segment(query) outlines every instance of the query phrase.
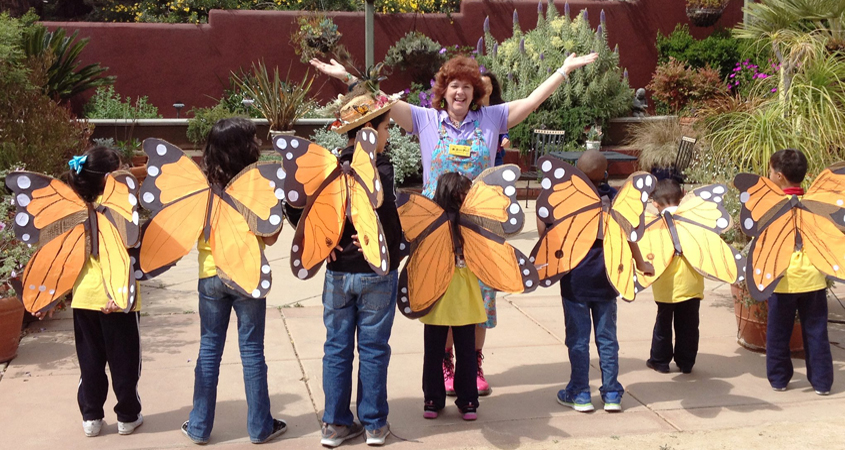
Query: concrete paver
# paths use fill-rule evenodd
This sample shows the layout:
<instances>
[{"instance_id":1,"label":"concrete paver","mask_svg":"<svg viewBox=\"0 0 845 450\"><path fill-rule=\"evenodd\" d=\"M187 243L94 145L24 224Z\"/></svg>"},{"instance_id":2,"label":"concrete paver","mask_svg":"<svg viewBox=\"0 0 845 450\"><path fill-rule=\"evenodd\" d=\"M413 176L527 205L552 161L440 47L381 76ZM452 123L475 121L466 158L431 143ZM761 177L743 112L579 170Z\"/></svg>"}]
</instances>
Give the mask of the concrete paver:
<instances>
[{"instance_id":1,"label":"concrete paver","mask_svg":"<svg viewBox=\"0 0 845 450\"><path fill-rule=\"evenodd\" d=\"M736 345L736 327L729 285L706 281L707 294L701 308L701 338L699 355L693 374L659 374L645 367L656 309L649 290L633 303L618 303L618 336L620 343L620 380L627 390L621 415L601 412L599 360L592 349L591 385L596 412L585 415L557 405L554 394L566 384L570 369L566 354L563 316L558 286L523 295L499 295L499 325L488 333L483 367L494 393L481 399L478 422L463 422L451 400L438 420L422 419L422 325L397 314L391 341L393 351L388 382L393 437L387 439L391 448L477 448L552 447L561 444L585 449L592 442L604 448L658 448L664 444L684 448L685 437L708 442L710 430L755 442L756 435L775 434L797 422L808 423L806 442L814 442L815 420L845 418L845 326L831 321L830 330L836 375L831 396L817 397L809 386L803 360L794 359L796 374L787 392L772 392L765 377L765 357ZM61 312L51 320L30 324L16 359L10 363L0 383L0 437L20 448L110 448L121 449L182 448L191 446L178 429L191 409L194 365L200 343L196 288L197 264L194 251L163 275L142 285L144 311L141 320L143 369L139 391L144 406L145 424L133 436L117 436L111 393L105 407L107 426L99 439L85 438L80 429L80 416L75 400L78 372L70 311ZM286 226L278 245L266 249L274 274L274 287L267 301L266 357L273 414L288 421L290 429L272 448L319 448L319 422L322 412L322 348L325 337L320 296L323 283L322 273L304 282L290 274L288 252L293 230ZM245 429L246 406L237 342L236 317L232 314L218 388L217 417L211 443L230 449L251 448ZM530 219L524 231L510 242L528 254L537 237ZM832 299L831 320L845 319L845 309ZM789 448L795 441L781 437L766 448ZM366 447L362 439L344 445L345 449ZM819 426L842 435L845 431L825 422ZM533 203L525 212L533 218Z\"/></svg>"}]
</instances>

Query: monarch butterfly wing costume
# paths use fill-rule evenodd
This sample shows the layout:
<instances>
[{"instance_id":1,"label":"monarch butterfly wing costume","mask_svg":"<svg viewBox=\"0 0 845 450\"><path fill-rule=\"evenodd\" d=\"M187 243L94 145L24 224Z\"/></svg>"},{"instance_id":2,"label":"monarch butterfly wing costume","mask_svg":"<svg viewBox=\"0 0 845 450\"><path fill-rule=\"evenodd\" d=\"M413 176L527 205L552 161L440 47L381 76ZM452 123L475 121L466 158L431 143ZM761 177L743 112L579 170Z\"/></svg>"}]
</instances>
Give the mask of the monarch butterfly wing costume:
<instances>
[{"instance_id":1,"label":"monarch butterfly wing costume","mask_svg":"<svg viewBox=\"0 0 845 450\"><path fill-rule=\"evenodd\" d=\"M818 270L837 281L845 282L845 236L842 232L845 228L845 163L841 162L833 165L824 170L815 180L800 201L801 205L799 212L799 232L802 239L804 251Z\"/></svg>"},{"instance_id":2,"label":"monarch butterfly wing costume","mask_svg":"<svg viewBox=\"0 0 845 450\"><path fill-rule=\"evenodd\" d=\"M603 219L602 202L598 192L591 181L577 168L556 158L545 156L537 162L543 174L542 190L537 200L537 218L545 224L545 230L532 251L530 260L537 268L540 285L548 287L556 282L580 263L588 253L598 236Z\"/></svg>"},{"instance_id":3,"label":"monarch butterfly wing costume","mask_svg":"<svg viewBox=\"0 0 845 450\"><path fill-rule=\"evenodd\" d=\"M516 199L515 181L519 178L519 168L514 165L505 165L487 169L477 176L460 209L460 231L463 241L463 256L469 268L482 282L498 291L516 293L531 291L537 287L539 276L536 269L526 256L506 242L504 236L518 233L524 225L524 214Z\"/></svg>"},{"instance_id":4,"label":"monarch butterfly wing costume","mask_svg":"<svg viewBox=\"0 0 845 450\"><path fill-rule=\"evenodd\" d=\"M125 245L132 235L137 241L137 182L129 174L117 172L106 176L106 187L101 205L95 211L67 185L48 176L29 172L13 172L6 177L6 186L14 192L16 206L15 227L16 237L22 241L39 247L28 263L20 280L12 282L26 309L32 313L48 311L67 293L72 289L90 254L100 257L107 297L126 310L132 309L134 300L134 279ZM115 226L112 220L121 224Z\"/></svg>"},{"instance_id":5,"label":"monarch butterfly wing costume","mask_svg":"<svg viewBox=\"0 0 845 450\"><path fill-rule=\"evenodd\" d=\"M229 182L223 193L218 195L213 187L214 195L209 223L210 233L209 243L217 270L217 274L226 285L244 295L259 298L266 297L272 284L270 267L260 242L260 237L274 235L280 231L283 225L283 193L284 173L279 163L259 162L245 168Z\"/></svg>"},{"instance_id":6,"label":"monarch butterfly wing costume","mask_svg":"<svg viewBox=\"0 0 845 450\"><path fill-rule=\"evenodd\" d=\"M632 250L629 242L637 242L643 236L645 227L644 218L645 211L649 196L656 184L654 176L643 172L639 172L631 175L615 196L609 213L605 215L605 225L603 241L603 246L605 265L608 278L621 297L627 301L633 301L636 295L635 284L635 267Z\"/></svg>"},{"instance_id":7,"label":"monarch butterfly wing costume","mask_svg":"<svg viewBox=\"0 0 845 450\"><path fill-rule=\"evenodd\" d=\"M637 269L635 279L635 293L638 293L653 284L656 279L660 277L673 260L676 249L673 235L665 218L652 207L648 207L644 215L644 232L642 238L637 243L645 261L651 263L654 268L654 275L648 275Z\"/></svg>"},{"instance_id":8,"label":"monarch butterfly wing costume","mask_svg":"<svg viewBox=\"0 0 845 450\"><path fill-rule=\"evenodd\" d=\"M141 189L141 204L152 212L151 218L147 221L142 229L142 236L135 276L139 279L145 279L157 276L171 267L191 250L206 227L212 196L211 189L201 169L179 148L165 141L157 139L146 139L143 144L144 151L149 157L147 169L148 175ZM209 233L205 233L205 238L209 239Z\"/></svg>"},{"instance_id":9,"label":"monarch butterfly wing costume","mask_svg":"<svg viewBox=\"0 0 845 450\"><path fill-rule=\"evenodd\" d=\"M355 228L364 258L377 275L386 275L390 266L386 237L375 209L382 205L384 193L375 162L377 154L377 135L374 129L364 128L358 132L354 146L353 157L351 163L351 173L347 175L348 199L349 206L347 214Z\"/></svg>"},{"instance_id":10,"label":"monarch butterfly wing costume","mask_svg":"<svg viewBox=\"0 0 845 450\"><path fill-rule=\"evenodd\" d=\"M399 280L397 306L402 314L410 318L417 318L426 315L447 290L455 270L454 242L452 235L451 223L442 208L431 200L421 195L401 193L397 195L396 204L405 237L409 243L409 256L400 274Z\"/></svg>"},{"instance_id":11,"label":"monarch butterfly wing costume","mask_svg":"<svg viewBox=\"0 0 845 450\"><path fill-rule=\"evenodd\" d=\"M284 172L288 175L285 180L286 201L290 206L304 209L293 238L291 250L291 268L294 275L303 280L311 278L318 272L324 261L338 244L343 232L347 202L347 189L343 175L336 156L326 149L307 140L292 136L277 136L274 141L275 150L282 155Z\"/></svg>"},{"instance_id":12,"label":"monarch butterfly wing costume","mask_svg":"<svg viewBox=\"0 0 845 450\"><path fill-rule=\"evenodd\" d=\"M377 134L372 128L365 128L358 132L353 149L352 161L342 166L331 152L307 140L288 136L279 136L274 142L275 148L283 157L285 171L293 175L287 179L285 187L289 204L295 207L305 207L294 237L291 254L291 269L299 279L310 279L320 268L323 262L335 248L342 237L347 216L355 227L365 260L376 274L384 275L388 272L389 264L386 239L375 209L381 205L383 193L375 164Z\"/></svg>"},{"instance_id":13,"label":"monarch butterfly wing costume","mask_svg":"<svg viewBox=\"0 0 845 450\"><path fill-rule=\"evenodd\" d=\"M225 189L211 188L200 168L177 147L158 139L149 139L144 142L145 152L150 156L147 180L142 187L141 202L154 212L145 226L139 256L138 275L154 276L164 271L189 252L201 235L209 242L219 277L228 286L244 295L258 298L266 295L270 286L270 269L256 236L271 236L282 227L282 207L279 203L284 176L278 163L258 163L248 166L232 179Z\"/></svg>"}]
</instances>

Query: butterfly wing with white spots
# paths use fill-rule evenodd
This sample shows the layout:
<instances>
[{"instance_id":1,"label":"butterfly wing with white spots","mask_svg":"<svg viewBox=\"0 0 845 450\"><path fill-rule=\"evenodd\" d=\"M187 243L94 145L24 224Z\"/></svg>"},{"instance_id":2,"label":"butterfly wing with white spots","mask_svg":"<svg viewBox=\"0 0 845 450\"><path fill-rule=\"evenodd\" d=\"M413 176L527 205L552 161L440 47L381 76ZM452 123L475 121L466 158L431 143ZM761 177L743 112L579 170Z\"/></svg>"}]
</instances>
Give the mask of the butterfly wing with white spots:
<instances>
[{"instance_id":1,"label":"butterfly wing with white spots","mask_svg":"<svg viewBox=\"0 0 845 450\"><path fill-rule=\"evenodd\" d=\"M251 231L258 236L272 236L279 232L283 225L284 212L283 201L285 197L283 184L285 177L280 163L269 162L259 162L245 168L231 180L224 192L231 197L237 209L245 219Z\"/></svg>"},{"instance_id":2,"label":"butterfly wing with white spots","mask_svg":"<svg viewBox=\"0 0 845 450\"><path fill-rule=\"evenodd\" d=\"M304 208L308 202L310 196L314 196L331 173L339 166L337 157L328 150L315 143L295 136L280 135L273 138L274 150L281 155L283 168L285 201L291 206L297 208Z\"/></svg>"},{"instance_id":3,"label":"butterfly wing with white spots","mask_svg":"<svg viewBox=\"0 0 845 450\"><path fill-rule=\"evenodd\" d=\"M504 238L488 230L464 217L460 218L460 231L463 242L463 255L467 265L476 276L485 284L498 291L512 293L532 292L538 286L539 278L536 268L524 254L506 242Z\"/></svg>"},{"instance_id":4,"label":"butterfly wing with white spots","mask_svg":"<svg viewBox=\"0 0 845 450\"><path fill-rule=\"evenodd\" d=\"M383 191L376 164L377 133L371 128L364 128L357 133L350 169L350 174L343 176L347 179L348 197L348 209L346 214L351 221L355 228L364 258L376 274L383 275L387 274L390 264L386 237L376 211L383 200Z\"/></svg>"},{"instance_id":5,"label":"butterfly wing with white spots","mask_svg":"<svg viewBox=\"0 0 845 450\"><path fill-rule=\"evenodd\" d=\"M122 240L124 247L132 247L139 243L140 233L138 207L139 183L129 172L119 171L110 174L106 177L106 181L99 210L103 215L115 228Z\"/></svg>"},{"instance_id":6,"label":"butterfly wing with white spots","mask_svg":"<svg viewBox=\"0 0 845 450\"><path fill-rule=\"evenodd\" d=\"M142 206L153 212L151 216L141 229L142 236L139 252L133 254L138 261L134 276L140 280L155 276L167 270L192 249L206 226L211 196L211 188L202 171L182 150L165 141L151 138L145 140L143 144L144 151L149 157L147 168L148 175L141 187L140 196Z\"/></svg>"},{"instance_id":7,"label":"butterfly wing with white spots","mask_svg":"<svg viewBox=\"0 0 845 450\"><path fill-rule=\"evenodd\" d=\"M515 182L519 179L520 173L518 166L511 164L486 169L476 177L461 207L461 214L475 217L482 226L502 237L509 236L519 233L524 225L524 212L517 201Z\"/></svg>"}]
</instances>

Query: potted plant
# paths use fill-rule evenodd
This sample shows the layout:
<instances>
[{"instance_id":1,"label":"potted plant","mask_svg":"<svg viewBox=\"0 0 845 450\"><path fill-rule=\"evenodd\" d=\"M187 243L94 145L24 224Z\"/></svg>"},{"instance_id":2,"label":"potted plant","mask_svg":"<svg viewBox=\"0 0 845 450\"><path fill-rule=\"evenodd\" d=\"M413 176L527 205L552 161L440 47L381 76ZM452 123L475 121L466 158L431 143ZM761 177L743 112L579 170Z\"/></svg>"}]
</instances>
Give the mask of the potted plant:
<instances>
[{"instance_id":1,"label":"potted plant","mask_svg":"<svg viewBox=\"0 0 845 450\"><path fill-rule=\"evenodd\" d=\"M602 131L600 125L593 124L585 129L585 134L586 138L585 145L587 150L600 150L601 148Z\"/></svg>"},{"instance_id":2,"label":"potted plant","mask_svg":"<svg viewBox=\"0 0 845 450\"><path fill-rule=\"evenodd\" d=\"M678 117L669 116L662 120L648 120L629 127L629 136L625 144L639 150L638 162L640 170L649 171L660 179L666 178L673 169L678 153L678 144L684 133Z\"/></svg>"},{"instance_id":3,"label":"potted plant","mask_svg":"<svg viewBox=\"0 0 845 450\"><path fill-rule=\"evenodd\" d=\"M306 16L300 16L297 20L298 27L291 36L291 44L294 48L296 54L301 55L301 62L306 63L313 58L326 59L333 58L345 62L348 57L348 52L340 42L342 36L332 18L321 14Z\"/></svg>"},{"instance_id":4,"label":"potted plant","mask_svg":"<svg viewBox=\"0 0 845 450\"><path fill-rule=\"evenodd\" d=\"M17 297L9 282L19 275L36 249L16 239L14 231L14 225L15 208L11 195L7 195L4 188L0 197L0 362L8 361L16 357L25 310L23 305ZM6 172L1 174L4 186Z\"/></svg>"},{"instance_id":5,"label":"potted plant","mask_svg":"<svg viewBox=\"0 0 845 450\"><path fill-rule=\"evenodd\" d=\"M766 346L768 307L768 301L758 302L751 297L744 282L731 285L731 290L734 301L735 313L737 324L737 342L742 346L753 351L766 352ZM801 324L796 316L790 342L790 352L796 356L803 352L803 346Z\"/></svg>"},{"instance_id":6,"label":"potted plant","mask_svg":"<svg viewBox=\"0 0 845 450\"><path fill-rule=\"evenodd\" d=\"M721 16L728 1L729 0L687 0L686 5L686 13L692 24L699 27L709 27L715 24Z\"/></svg>"},{"instance_id":7,"label":"potted plant","mask_svg":"<svg viewBox=\"0 0 845 450\"><path fill-rule=\"evenodd\" d=\"M245 96L253 100L253 106L268 120L271 136L276 132L292 132L294 123L314 108L314 102L308 97L314 78L306 73L301 83L292 82L288 80L282 80L279 75L278 68L274 69L272 79L263 61L252 65L252 74L248 77L243 75L239 76L233 73L231 78Z\"/></svg>"}]
</instances>

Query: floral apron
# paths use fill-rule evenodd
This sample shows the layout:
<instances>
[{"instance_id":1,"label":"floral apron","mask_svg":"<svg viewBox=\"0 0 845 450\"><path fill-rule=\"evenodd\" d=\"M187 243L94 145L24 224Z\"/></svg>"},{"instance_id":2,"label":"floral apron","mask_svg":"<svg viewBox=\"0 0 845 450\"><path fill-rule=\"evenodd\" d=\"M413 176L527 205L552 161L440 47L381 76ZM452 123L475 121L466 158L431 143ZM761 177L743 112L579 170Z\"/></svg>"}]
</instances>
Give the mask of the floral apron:
<instances>
[{"instance_id":1,"label":"floral apron","mask_svg":"<svg viewBox=\"0 0 845 450\"><path fill-rule=\"evenodd\" d=\"M430 199L434 197L438 179L443 173L457 172L471 179L475 179L479 174L489 167L490 157L490 149L486 143L478 121L474 121L475 128L473 137L468 140L451 138L446 131L445 126L442 122L439 130L440 138L432 154L427 183L425 184L422 194ZM496 291L479 281L487 317L487 321L480 325L486 328L494 328L497 322L496 313ZM455 155L450 149L452 145L469 146L469 156Z\"/></svg>"}]
</instances>

